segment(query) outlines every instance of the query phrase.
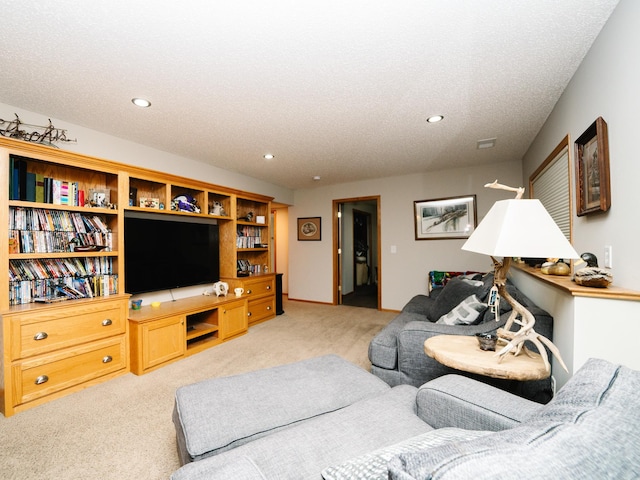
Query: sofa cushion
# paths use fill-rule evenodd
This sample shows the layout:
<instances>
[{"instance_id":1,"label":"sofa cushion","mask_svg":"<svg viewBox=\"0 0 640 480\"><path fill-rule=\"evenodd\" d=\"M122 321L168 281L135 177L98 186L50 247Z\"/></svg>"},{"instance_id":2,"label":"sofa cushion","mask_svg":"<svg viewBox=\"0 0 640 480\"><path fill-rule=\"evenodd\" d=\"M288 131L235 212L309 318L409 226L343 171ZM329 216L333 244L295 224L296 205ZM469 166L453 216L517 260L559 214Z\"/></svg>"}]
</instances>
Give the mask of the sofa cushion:
<instances>
[{"instance_id":1,"label":"sofa cushion","mask_svg":"<svg viewBox=\"0 0 640 480\"><path fill-rule=\"evenodd\" d=\"M322 480L388 480L387 464L390 459L399 454L419 451L429 448L458 441L468 440L477 438L488 433L483 431L475 431L453 428L444 428L433 430L421 435L416 436L390 446L358 456L340 464L329 467L322 471Z\"/></svg>"},{"instance_id":2,"label":"sofa cushion","mask_svg":"<svg viewBox=\"0 0 640 480\"><path fill-rule=\"evenodd\" d=\"M439 479L476 478L480 479L543 478L567 479L584 478L602 478L631 479L640 476L640 438L640 401L637 393L640 389L640 372L599 360L591 359L575 374L553 400L519 426L470 441L428 449L420 453L398 455L389 462L389 479L405 480L429 478Z\"/></svg>"},{"instance_id":3,"label":"sofa cushion","mask_svg":"<svg viewBox=\"0 0 640 480\"><path fill-rule=\"evenodd\" d=\"M492 284L492 279L491 282L480 280L472 280L465 278L455 277L446 284L441 293L435 300L429 312L429 319L435 321L444 315L448 313L461 302L465 299L474 294L481 300L485 298Z\"/></svg>"},{"instance_id":4,"label":"sofa cushion","mask_svg":"<svg viewBox=\"0 0 640 480\"><path fill-rule=\"evenodd\" d=\"M436 323L448 325L471 325L477 323L482 318L481 315L488 307L486 303L479 300L476 294L473 294L465 299L461 302L449 312L441 316Z\"/></svg>"},{"instance_id":5,"label":"sofa cushion","mask_svg":"<svg viewBox=\"0 0 640 480\"><path fill-rule=\"evenodd\" d=\"M179 388L176 392L173 419L176 429L178 447L182 464L224 451L302 421L346 406L389 389L386 383L357 366L335 355L327 355L289 364L265 369L234 376L212 379Z\"/></svg>"},{"instance_id":6,"label":"sofa cushion","mask_svg":"<svg viewBox=\"0 0 640 480\"><path fill-rule=\"evenodd\" d=\"M342 409L318 416L219 454L185 465L173 474L171 480L184 480L194 478L212 480L228 480L236 477L226 475L225 465L245 456L267 479L280 480L320 479L322 471L329 466L347 461L352 458L433 430L415 414L415 397L417 388L406 385L401 385L355 403ZM318 401L317 396L309 395L308 401Z\"/></svg>"}]
</instances>

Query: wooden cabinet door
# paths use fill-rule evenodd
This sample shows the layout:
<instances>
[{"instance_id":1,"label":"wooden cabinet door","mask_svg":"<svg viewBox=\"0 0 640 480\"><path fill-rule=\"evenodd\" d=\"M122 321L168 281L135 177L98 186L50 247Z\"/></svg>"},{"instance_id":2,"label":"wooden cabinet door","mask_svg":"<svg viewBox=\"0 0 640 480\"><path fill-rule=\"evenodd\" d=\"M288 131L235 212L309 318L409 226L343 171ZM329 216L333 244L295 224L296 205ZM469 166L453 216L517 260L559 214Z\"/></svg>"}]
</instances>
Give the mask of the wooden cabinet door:
<instances>
[{"instance_id":1,"label":"wooden cabinet door","mask_svg":"<svg viewBox=\"0 0 640 480\"><path fill-rule=\"evenodd\" d=\"M234 302L220 307L219 311L221 335L223 339L226 339L246 332L248 328L248 323L246 301L242 301Z\"/></svg>"},{"instance_id":2,"label":"wooden cabinet door","mask_svg":"<svg viewBox=\"0 0 640 480\"><path fill-rule=\"evenodd\" d=\"M177 316L146 323L140 326L141 330L141 336L140 340L142 348L142 370L146 370L152 368L176 358L184 356L186 347L186 329L184 316Z\"/></svg>"}]
</instances>

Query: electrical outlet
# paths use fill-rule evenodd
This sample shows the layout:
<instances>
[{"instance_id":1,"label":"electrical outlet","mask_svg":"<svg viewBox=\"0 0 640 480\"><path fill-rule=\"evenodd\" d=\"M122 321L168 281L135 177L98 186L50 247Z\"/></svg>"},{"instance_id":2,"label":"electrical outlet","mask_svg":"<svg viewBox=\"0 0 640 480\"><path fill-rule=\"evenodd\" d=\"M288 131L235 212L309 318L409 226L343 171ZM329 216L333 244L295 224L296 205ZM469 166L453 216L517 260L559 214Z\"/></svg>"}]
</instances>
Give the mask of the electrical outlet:
<instances>
[{"instance_id":1,"label":"electrical outlet","mask_svg":"<svg viewBox=\"0 0 640 480\"><path fill-rule=\"evenodd\" d=\"M612 246L610 245L605 245L604 250L604 267L607 268L612 268Z\"/></svg>"}]
</instances>

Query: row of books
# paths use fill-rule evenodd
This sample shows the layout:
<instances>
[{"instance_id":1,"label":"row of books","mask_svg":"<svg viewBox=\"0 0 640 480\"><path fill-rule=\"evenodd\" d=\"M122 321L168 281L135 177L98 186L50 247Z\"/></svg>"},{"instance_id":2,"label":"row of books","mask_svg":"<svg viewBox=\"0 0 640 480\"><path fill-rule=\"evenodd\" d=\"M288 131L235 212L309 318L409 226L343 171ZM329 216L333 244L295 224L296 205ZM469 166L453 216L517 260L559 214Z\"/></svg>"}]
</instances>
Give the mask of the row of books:
<instances>
[{"instance_id":1,"label":"row of books","mask_svg":"<svg viewBox=\"0 0 640 480\"><path fill-rule=\"evenodd\" d=\"M43 174L27 171L28 165L28 159L10 154L9 173L9 200L16 200L74 206L83 206L85 203L85 192L79 188L78 182L72 182L46 177Z\"/></svg>"},{"instance_id":2,"label":"row of books","mask_svg":"<svg viewBox=\"0 0 640 480\"><path fill-rule=\"evenodd\" d=\"M99 275L111 275L113 272L113 259L110 257L85 257L81 258L32 259L9 260L9 282L17 281L54 279L92 276Z\"/></svg>"},{"instance_id":3,"label":"row of books","mask_svg":"<svg viewBox=\"0 0 640 480\"><path fill-rule=\"evenodd\" d=\"M107 296L117 294L118 275L96 275L88 277L76 278L68 277L61 279L39 279L10 282L9 291L9 305L18 305L37 302L44 303L51 303L69 299L89 298Z\"/></svg>"},{"instance_id":4,"label":"row of books","mask_svg":"<svg viewBox=\"0 0 640 480\"><path fill-rule=\"evenodd\" d=\"M105 246L104 251L113 251L113 236L111 232L105 234L101 232L97 231L90 233L80 233L60 231L41 231L19 230L9 230L9 253L44 253L67 252L73 252L76 245L85 246L94 245Z\"/></svg>"},{"instance_id":5,"label":"row of books","mask_svg":"<svg viewBox=\"0 0 640 480\"><path fill-rule=\"evenodd\" d=\"M260 227L239 225L237 228L237 236L260 237L263 230L264 229Z\"/></svg>"},{"instance_id":6,"label":"row of books","mask_svg":"<svg viewBox=\"0 0 640 480\"><path fill-rule=\"evenodd\" d=\"M9 229L22 230L62 231L84 233L99 231L103 233L109 232L105 217L101 215L85 214L78 212L73 212L36 208L10 207L9 214Z\"/></svg>"},{"instance_id":7,"label":"row of books","mask_svg":"<svg viewBox=\"0 0 640 480\"><path fill-rule=\"evenodd\" d=\"M261 241L261 237L254 237L238 236L236 244L237 248L252 248L261 247L262 245Z\"/></svg>"}]
</instances>

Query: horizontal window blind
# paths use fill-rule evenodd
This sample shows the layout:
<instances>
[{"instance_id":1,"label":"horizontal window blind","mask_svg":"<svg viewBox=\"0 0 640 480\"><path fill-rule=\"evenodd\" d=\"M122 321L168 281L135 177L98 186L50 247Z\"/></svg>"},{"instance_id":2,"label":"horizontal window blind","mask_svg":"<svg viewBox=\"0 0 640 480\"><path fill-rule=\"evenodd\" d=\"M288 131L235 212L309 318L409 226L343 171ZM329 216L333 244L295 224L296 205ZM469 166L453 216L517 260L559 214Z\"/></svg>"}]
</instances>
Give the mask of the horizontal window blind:
<instances>
[{"instance_id":1,"label":"horizontal window blind","mask_svg":"<svg viewBox=\"0 0 640 480\"><path fill-rule=\"evenodd\" d=\"M568 147L560 152L555 161L551 162L533 181L533 197L539 199L569 241L571 241L571 216L570 193L570 184L568 158Z\"/></svg>"}]
</instances>

